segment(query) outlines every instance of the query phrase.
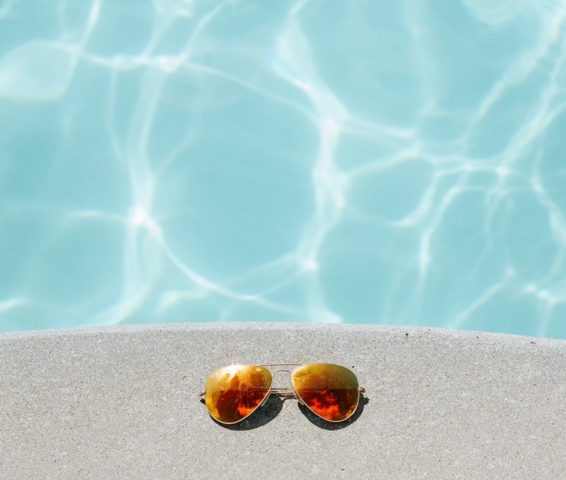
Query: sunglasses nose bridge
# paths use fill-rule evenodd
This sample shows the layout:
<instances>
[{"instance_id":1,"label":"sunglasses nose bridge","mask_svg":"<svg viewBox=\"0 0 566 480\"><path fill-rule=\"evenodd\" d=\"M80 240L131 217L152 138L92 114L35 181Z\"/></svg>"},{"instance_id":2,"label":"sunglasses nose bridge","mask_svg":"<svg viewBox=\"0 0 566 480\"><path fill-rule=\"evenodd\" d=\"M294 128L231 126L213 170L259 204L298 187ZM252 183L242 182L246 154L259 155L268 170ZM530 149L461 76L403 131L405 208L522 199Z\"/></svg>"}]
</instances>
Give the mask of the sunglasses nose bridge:
<instances>
[{"instance_id":1,"label":"sunglasses nose bridge","mask_svg":"<svg viewBox=\"0 0 566 480\"><path fill-rule=\"evenodd\" d=\"M273 385L274 387L278 387L280 388L284 386L277 384L280 383L275 380L278 378L277 374L284 373L286 373L288 378L288 382L284 385L286 387L290 385L291 371L287 369L277 369L272 371L273 381Z\"/></svg>"}]
</instances>

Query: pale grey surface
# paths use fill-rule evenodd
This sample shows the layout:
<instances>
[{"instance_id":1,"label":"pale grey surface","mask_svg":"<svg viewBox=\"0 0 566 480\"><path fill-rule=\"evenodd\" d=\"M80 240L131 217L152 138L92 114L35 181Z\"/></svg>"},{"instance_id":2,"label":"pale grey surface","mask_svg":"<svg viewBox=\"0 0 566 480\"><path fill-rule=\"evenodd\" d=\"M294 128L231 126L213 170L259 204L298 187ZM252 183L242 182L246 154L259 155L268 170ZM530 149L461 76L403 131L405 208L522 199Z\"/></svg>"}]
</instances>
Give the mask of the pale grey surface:
<instances>
[{"instance_id":1,"label":"pale grey surface","mask_svg":"<svg viewBox=\"0 0 566 480\"><path fill-rule=\"evenodd\" d=\"M559 479L566 470L566 342L473 333L371 326L215 324L197 325L112 328L66 332L11 334L0 336L0 469L3 479L181 479L319 478L406 479ZM252 421L249 430L231 430L213 423L197 396L209 371L232 362L262 362L329 361L353 367L370 399L356 421L339 430L324 429L301 411L294 399L284 402L278 414L278 402L272 402ZM276 374L276 384L287 384L286 374Z\"/></svg>"}]
</instances>

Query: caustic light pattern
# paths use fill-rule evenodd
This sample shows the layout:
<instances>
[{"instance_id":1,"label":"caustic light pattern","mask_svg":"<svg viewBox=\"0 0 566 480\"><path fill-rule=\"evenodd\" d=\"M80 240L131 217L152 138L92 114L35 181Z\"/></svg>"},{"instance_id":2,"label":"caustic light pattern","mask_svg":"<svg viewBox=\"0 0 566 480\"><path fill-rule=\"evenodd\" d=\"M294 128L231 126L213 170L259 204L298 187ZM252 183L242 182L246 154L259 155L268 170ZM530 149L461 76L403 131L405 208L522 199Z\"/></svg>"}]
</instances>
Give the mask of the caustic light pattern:
<instances>
[{"instance_id":1,"label":"caustic light pattern","mask_svg":"<svg viewBox=\"0 0 566 480\"><path fill-rule=\"evenodd\" d=\"M341 0L157 0L24 2L0 0L0 330L128 323L236 320L399 323L490 330L566 338L566 0L415 0L346 2Z\"/></svg>"}]
</instances>

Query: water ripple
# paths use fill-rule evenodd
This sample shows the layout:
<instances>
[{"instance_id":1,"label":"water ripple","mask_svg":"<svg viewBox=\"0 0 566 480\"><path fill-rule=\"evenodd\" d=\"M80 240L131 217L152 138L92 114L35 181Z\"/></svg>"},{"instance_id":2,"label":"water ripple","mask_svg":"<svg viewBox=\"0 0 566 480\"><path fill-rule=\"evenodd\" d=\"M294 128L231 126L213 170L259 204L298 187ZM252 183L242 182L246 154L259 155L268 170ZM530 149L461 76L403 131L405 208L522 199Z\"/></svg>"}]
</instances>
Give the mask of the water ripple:
<instances>
[{"instance_id":1,"label":"water ripple","mask_svg":"<svg viewBox=\"0 0 566 480\"><path fill-rule=\"evenodd\" d=\"M396 323L490 330L566 338L566 162L566 0L463 0L441 3L433 9L421 0L392 2L284 1L268 6L258 0L60 1L55 9L6 0L0 3L0 277L0 330L127 323L237 320Z\"/></svg>"}]
</instances>

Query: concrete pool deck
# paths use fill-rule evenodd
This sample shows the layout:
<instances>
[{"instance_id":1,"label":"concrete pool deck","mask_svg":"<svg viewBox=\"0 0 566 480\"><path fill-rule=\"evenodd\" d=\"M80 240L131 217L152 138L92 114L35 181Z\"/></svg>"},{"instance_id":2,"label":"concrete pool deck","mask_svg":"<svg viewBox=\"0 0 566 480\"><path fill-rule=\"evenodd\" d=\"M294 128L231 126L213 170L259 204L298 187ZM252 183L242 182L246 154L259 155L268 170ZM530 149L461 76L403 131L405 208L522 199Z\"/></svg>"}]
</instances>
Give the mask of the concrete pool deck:
<instances>
[{"instance_id":1,"label":"concrete pool deck","mask_svg":"<svg viewBox=\"0 0 566 480\"><path fill-rule=\"evenodd\" d=\"M376 326L251 324L205 324L117 327L83 330L0 334L0 471L5 479L236 479L265 478L456 479L564 479L566 454L566 341L444 330ZM353 367L369 399L346 425L323 424L292 400L271 400L240 427L225 428L212 421L198 395L209 372L230 363L307 362L331 362ZM288 375L277 373L276 383L287 387Z\"/></svg>"}]
</instances>

